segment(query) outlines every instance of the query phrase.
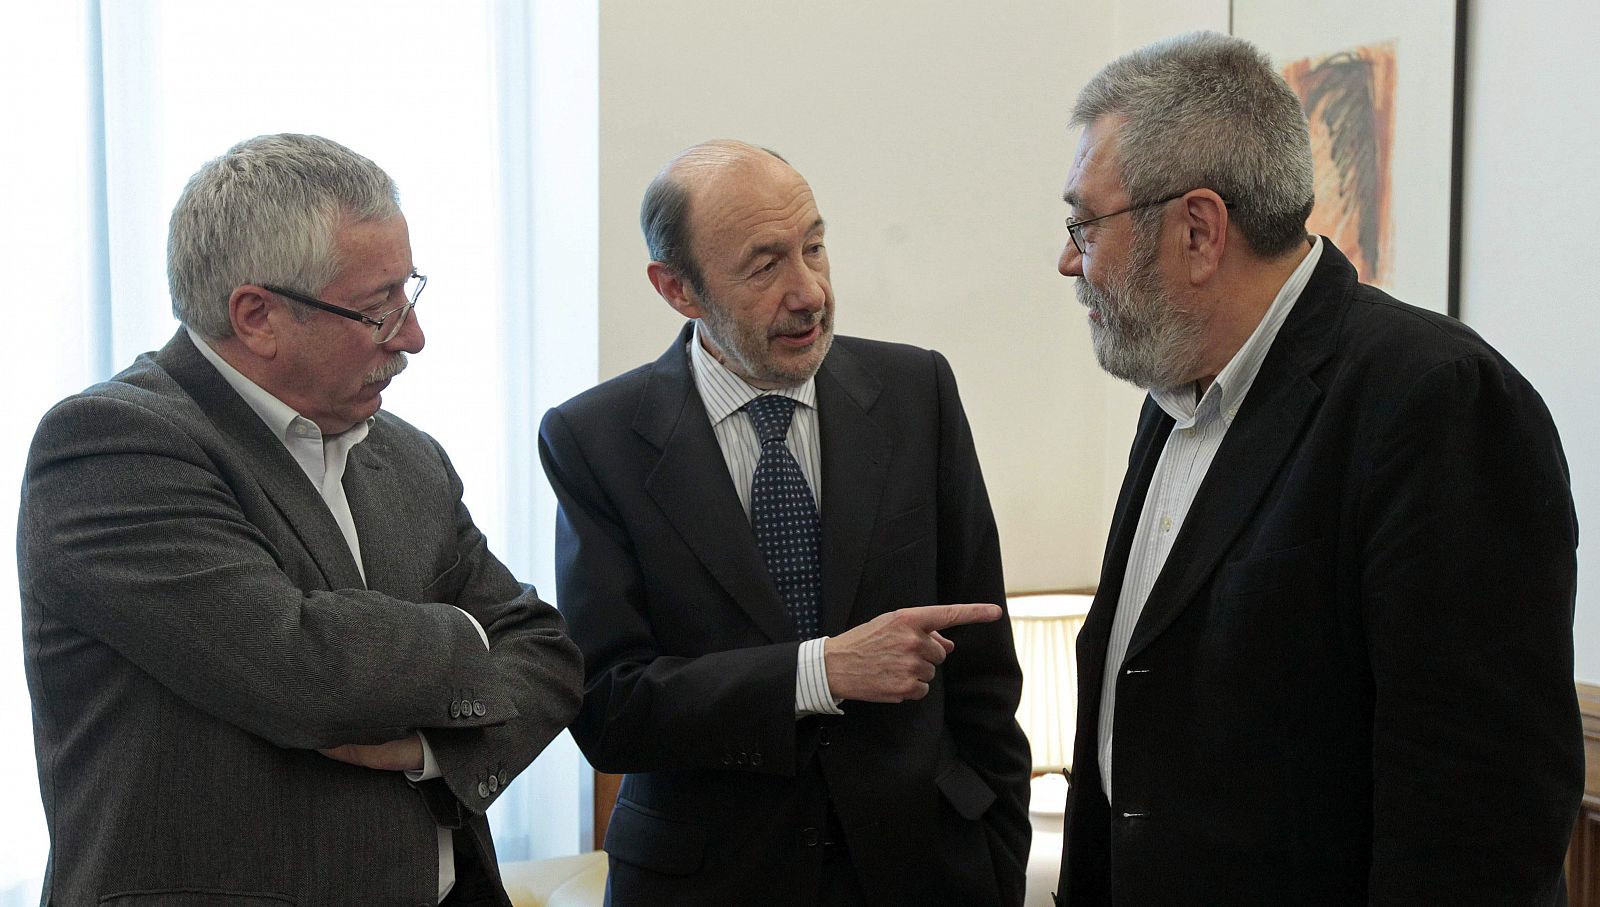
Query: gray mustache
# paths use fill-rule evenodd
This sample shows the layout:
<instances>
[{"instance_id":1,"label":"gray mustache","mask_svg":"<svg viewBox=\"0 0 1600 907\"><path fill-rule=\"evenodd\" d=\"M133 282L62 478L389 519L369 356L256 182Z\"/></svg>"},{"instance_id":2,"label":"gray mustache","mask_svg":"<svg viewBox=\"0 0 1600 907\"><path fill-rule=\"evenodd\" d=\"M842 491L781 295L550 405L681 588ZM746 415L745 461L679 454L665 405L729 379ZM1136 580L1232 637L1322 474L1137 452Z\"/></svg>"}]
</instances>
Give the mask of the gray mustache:
<instances>
[{"instance_id":1,"label":"gray mustache","mask_svg":"<svg viewBox=\"0 0 1600 907\"><path fill-rule=\"evenodd\" d=\"M393 378L405 370L409 364L406 354L402 352L396 352L393 357L386 361L376 369L364 377L364 384L372 384Z\"/></svg>"}]
</instances>

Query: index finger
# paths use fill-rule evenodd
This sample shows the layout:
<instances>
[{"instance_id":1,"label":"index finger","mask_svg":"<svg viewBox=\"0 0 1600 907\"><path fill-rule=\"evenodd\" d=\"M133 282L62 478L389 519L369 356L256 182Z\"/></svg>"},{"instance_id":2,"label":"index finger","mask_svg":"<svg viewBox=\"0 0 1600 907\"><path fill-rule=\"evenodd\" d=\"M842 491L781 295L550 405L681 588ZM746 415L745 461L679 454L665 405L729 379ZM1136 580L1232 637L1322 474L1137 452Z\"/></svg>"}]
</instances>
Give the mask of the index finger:
<instances>
[{"instance_id":1,"label":"index finger","mask_svg":"<svg viewBox=\"0 0 1600 907\"><path fill-rule=\"evenodd\" d=\"M998 605L986 603L966 603L958 604L919 606L901 609L901 613L920 631L929 632L966 624L996 621L1002 616L1002 610Z\"/></svg>"}]
</instances>

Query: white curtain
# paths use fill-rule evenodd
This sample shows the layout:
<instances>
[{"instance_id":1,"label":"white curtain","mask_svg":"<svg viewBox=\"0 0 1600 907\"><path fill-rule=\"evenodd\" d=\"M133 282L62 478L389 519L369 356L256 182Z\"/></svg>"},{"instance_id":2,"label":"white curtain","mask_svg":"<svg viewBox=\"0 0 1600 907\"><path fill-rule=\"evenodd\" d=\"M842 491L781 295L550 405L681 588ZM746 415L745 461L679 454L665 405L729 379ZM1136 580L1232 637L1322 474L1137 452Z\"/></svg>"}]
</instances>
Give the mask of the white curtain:
<instances>
[{"instance_id":1,"label":"white curtain","mask_svg":"<svg viewBox=\"0 0 1600 907\"><path fill-rule=\"evenodd\" d=\"M550 598L553 507L537 463L533 433L542 410L594 381L597 11L594 2L279 0L271 5L189 0L91 0L8 6L0 16L0 119L8 134L0 161L0 303L4 308L11 379L0 401L8 431L0 442L0 513L13 514L28 439L40 415L55 401L115 372L174 333L163 263L167 217L187 175L240 139L267 132L310 132L333 138L374 159L399 183L417 264L431 279L417 314L427 332L427 348L386 394L385 405L441 439L466 483L466 502L502 559ZM0 559L0 727L11 744L0 749L0 827L0 907L36 903L48 846L35 778L13 559ZM575 852L586 847L588 770L565 735L510 790L491 813L502 857L508 860Z\"/></svg>"}]
</instances>

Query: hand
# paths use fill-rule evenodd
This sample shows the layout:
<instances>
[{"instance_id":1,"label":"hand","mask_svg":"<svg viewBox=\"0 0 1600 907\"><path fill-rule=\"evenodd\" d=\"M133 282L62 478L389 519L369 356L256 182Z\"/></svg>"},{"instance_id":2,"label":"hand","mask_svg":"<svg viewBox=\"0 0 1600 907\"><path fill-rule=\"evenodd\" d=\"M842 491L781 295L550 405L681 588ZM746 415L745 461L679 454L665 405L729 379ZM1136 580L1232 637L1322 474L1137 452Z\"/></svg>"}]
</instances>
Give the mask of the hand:
<instances>
[{"instance_id":1,"label":"hand","mask_svg":"<svg viewBox=\"0 0 1600 907\"><path fill-rule=\"evenodd\" d=\"M825 641L824 658L830 690L834 698L878 702L899 702L925 698L937 666L943 663L956 645L937 631L953 626L999 620L1003 611L996 604L952 604L905 608L879 616Z\"/></svg>"},{"instance_id":2,"label":"hand","mask_svg":"<svg viewBox=\"0 0 1600 907\"><path fill-rule=\"evenodd\" d=\"M318 750L323 756L353 765L384 771L421 771L424 766L421 740L417 734L379 744L347 744Z\"/></svg>"}]
</instances>

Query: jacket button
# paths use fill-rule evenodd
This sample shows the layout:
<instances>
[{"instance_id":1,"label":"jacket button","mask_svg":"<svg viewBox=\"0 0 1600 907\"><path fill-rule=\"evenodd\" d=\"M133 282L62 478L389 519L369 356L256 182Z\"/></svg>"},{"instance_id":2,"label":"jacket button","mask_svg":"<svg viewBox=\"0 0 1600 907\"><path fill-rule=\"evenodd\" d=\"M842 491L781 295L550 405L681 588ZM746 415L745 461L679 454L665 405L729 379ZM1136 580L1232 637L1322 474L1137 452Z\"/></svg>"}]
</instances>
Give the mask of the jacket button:
<instances>
[{"instance_id":1,"label":"jacket button","mask_svg":"<svg viewBox=\"0 0 1600 907\"><path fill-rule=\"evenodd\" d=\"M498 773L499 784L503 787L508 783L508 774L505 769L501 768Z\"/></svg>"},{"instance_id":2,"label":"jacket button","mask_svg":"<svg viewBox=\"0 0 1600 907\"><path fill-rule=\"evenodd\" d=\"M814 827L807 827L801 831L801 839L804 846L809 847L814 847L819 843L820 837L818 829Z\"/></svg>"},{"instance_id":3,"label":"jacket button","mask_svg":"<svg viewBox=\"0 0 1600 907\"><path fill-rule=\"evenodd\" d=\"M461 702L457 700L453 700L450 704L449 712L452 719L459 719L461 716Z\"/></svg>"},{"instance_id":4,"label":"jacket button","mask_svg":"<svg viewBox=\"0 0 1600 907\"><path fill-rule=\"evenodd\" d=\"M478 717L484 717L486 714L486 709L481 700L474 700L472 704L472 714Z\"/></svg>"},{"instance_id":5,"label":"jacket button","mask_svg":"<svg viewBox=\"0 0 1600 907\"><path fill-rule=\"evenodd\" d=\"M725 752L722 757L722 764L726 765L730 765L734 762L731 753Z\"/></svg>"},{"instance_id":6,"label":"jacket button","mask_svg":"<svg viewBox=\"0 0 1600 907\"><path fill-rule=\"evenodd\" d=\"M828 725L820 725L818 732L818 737L819 745L825 747L830 745L830 729Z\"/></svg>"},{"instance_id":7,"label":"jacket button","mask_svg":"<svg viewBox=\"0 0 1600 907\"><path fill-rule=\"evenodd\" d=\"M490 792L497 792L500 786L500 783L496 774L491 773L487 779L487 787Z\"/></svg>"},{"instance_id":8,"label":"jacket button","mask_svg":"<svg viewBox=\"0 0 1600 907\"><path fill-rule=\"evenodd\" d=\"M491 791L486 781L480 781L477 786L477 791L480 798L487 799L490 795Z\"/></svg>"},{"instance_id":9,"label":"jacket button","mask_svg":"<svg viewBox=\"0 0 1600 907\"><path fill-rule=\"evenodd\" d=\"M753 766L758 766L762 764L763 760L763 756L758 752L750 754L750 764Z\"/></svg>"},{"instance_id":10,"label":"jacket button","mask_svg":"<svg viewBox=\"0 0 1600 907\"><path fill-rule=\"evenodd\" d=\"M741 752L735 757L735 763L740 766L747 764L747 753Z\"/></svg>"}]
</instances>

